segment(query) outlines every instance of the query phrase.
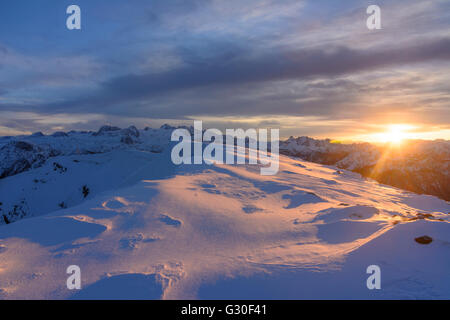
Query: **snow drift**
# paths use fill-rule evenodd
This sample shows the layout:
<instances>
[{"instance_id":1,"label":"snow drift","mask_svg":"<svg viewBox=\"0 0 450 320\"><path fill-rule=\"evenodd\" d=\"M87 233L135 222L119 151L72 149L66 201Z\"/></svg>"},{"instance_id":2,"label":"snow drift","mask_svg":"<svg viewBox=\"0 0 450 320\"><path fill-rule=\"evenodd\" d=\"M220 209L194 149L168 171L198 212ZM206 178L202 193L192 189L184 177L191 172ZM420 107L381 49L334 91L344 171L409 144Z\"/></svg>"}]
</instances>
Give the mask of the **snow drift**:
<instances>
[{"instance_id":1,"label":"snow drift","mask_svg":"<svg viewBox=\"0 0 450 320\"><path fill-rule=\"evenodd\" d=\"M284 156L280 156L280 170L276 176L260 176L258 165L172 165L170 161L170 147L167 142L171 129L138 131L139 135L116 130L103 130L97 135L79 132L53 138L67 141L50 147L61 152L38 166L0 180L1 207L10 209L22 201L28 218L0 225L0 297L4 299L239 299L298 299L302 298L373 299L423 298L428 299L450 299L450 293L450 205L434 196L418 195L362 178L356 173ZM82 290L68 290L66 286L66 267L77 264L81 269ZM369 290L366 285L366 267L377 264L381 269L381 290ZM433 240L427 244L416 240L424 235ZM129 136L133 143L126 143L121 139ZM29 139L46 139L38 136Z\"/></svg>"}]
</instances>

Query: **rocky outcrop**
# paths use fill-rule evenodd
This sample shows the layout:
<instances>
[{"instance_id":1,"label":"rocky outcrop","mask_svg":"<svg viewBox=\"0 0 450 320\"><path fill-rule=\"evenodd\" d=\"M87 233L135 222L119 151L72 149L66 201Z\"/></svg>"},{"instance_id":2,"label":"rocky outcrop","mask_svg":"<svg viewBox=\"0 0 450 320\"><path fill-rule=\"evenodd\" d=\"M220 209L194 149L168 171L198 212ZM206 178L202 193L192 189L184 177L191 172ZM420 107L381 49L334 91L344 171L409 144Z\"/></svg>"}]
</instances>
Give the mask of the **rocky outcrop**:
<instances>
[{"instance_id":1,"label":"rocky outcrop","mask_svg":"<svg viewBox=\"0 0 450 320\"><path fill-rule=\"evenodd\" d=\"M119 127L104 125L106 126L102 126L97 132L93 133L93 137L94 136L104 135L115 131L120 131L121 129Z\"/></svg>"},{"instance_id":2,"label":"rocky outcrop","mask_svg":"<svg viewBox=\"0 0 450 320\"><path fill-rule=\"evenodd\" d=\"M0 148L0 179L25 171L29 169L41 166L49 158L60 154L60 152L49 147L47 148L40 147L24 141L12 141Z\"/></svg>"}]
</instances>

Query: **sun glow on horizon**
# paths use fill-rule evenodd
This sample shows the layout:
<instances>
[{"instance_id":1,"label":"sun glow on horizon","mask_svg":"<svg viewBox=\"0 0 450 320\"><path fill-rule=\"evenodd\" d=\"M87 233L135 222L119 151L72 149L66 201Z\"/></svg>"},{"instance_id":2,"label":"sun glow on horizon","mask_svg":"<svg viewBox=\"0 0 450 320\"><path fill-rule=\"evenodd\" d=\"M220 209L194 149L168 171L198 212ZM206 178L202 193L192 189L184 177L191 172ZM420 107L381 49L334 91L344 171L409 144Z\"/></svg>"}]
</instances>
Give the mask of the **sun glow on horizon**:
<instances>
[{"instance_id":1,"label":"sun glow on horizon","mask_svg":"<svg viewBox=\"0 0 450 320\"><path fill-rule=\"evenodd\" d=\"M387 127L387 131L381 133L377 133L373 135L374 140L378 142L384 143L388 143L396 145L400 145L404 140L411 139L415 139L409 131L415 128L414 126L402 124L392 124Z\"/></svg>"}]
</instances>

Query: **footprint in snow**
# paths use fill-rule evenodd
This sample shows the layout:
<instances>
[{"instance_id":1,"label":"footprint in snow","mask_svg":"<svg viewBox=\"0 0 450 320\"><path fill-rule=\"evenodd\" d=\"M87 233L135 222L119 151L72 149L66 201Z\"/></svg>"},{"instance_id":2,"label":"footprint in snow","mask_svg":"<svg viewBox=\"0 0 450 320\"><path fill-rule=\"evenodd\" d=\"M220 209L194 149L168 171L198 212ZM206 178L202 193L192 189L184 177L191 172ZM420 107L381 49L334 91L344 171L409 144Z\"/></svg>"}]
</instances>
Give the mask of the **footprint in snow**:
<instances>
[{"instance_id":1,"label":"footprint in snow","mask_svg":"<svg viewBox=\"0 0 450 320\"><path fill-rule=\"evenodd\" d=\"M201 184L201 187L206 188L216 188L216 185L212 184L204 183L206 184Z\"/></svg>"},{"instance_id":2,"label":"footprint in snow","mask_svg":"<svg viewBox=\"0 0 450 320\"><path fill-rule=\"evenodd\" d=\"M242 208L242 209L245 213L250 214L254 213L255 212L263 211L263 209L257 207L252 205L247 205Z\"/></svg>"},{"instance_id":3,"label":"footprint in snow","mask_svg":"<svg viewBox=\"0 0 450 320\"><path fill-rule=\"evenodd\" d=\"M159 221L160 221L166 224L166 225L170 225L176 227L180 227L182 222L178 220L172 218L166 215L161 215L159 219Z\"/></svg>"},{"instance_id":4,"label":"footprint in snow","mask_svg":"<svg viewBox=\"0 0 450 320\"><path fill-rule=\"evenodd\" d=\"M105 208L112 209L119 209L125 206L126 204L118 199L113 199L111 200L106 201L101 205Z\"/></svg>"},{"instance_id":5,"label":"footprint in snow","mask_svg":"<svg viewBox=\"0 0 450 320\"><path fill-rule=\"evenodd\" d=\"M304 204L313 203L325 202L326 201L315 194L311 192L300 191L296 190L290 194L284 194L281 199L286 199L290 200L290 202L288 206L284 207L286 209L296 208Z\"/></svg>"},{"instance_id":6,"label":"footprint in snow","mask_svg":"<svg viewBox=\"0 0 450 320\"><path fill-rule=\"evenodd\" d=\"M259 189L265 193L272 194L293 189L293 187L292 186L277 182L278 181L256 181L252 183L254 184L254 186Z\"/></svg>"},{"instance_id":7,"label":"footprint in snow","mask_svg":"<svg viewBox=\"0 0 450 320\"><path fill-rule=\"evenodd\" d=\"M294 174L294 175L298 173L296 173L288 170L284 170L284 171L281 172L283 173L290 174Z\"/></svg>"},{"instance_id":8,"label":"footprint in snow","mask_svg":"<svg viewBox=\"0 0 450 320\"><path fill-rule=\"evenodd\" d=\"M374 207L365 205L358 205L354 206L348 206L341 208L329 208L318 212L313 222L322 221L326 223L332 223L345 220L363 220L368 219L380 213L378 209Z\"/></svg>"},{"instance_id":9,"label":"footprint in snow","mask_svg":"<svg viewBox=\"0 0 450 320\"><path fill-rule=\"evenodd\" d=\"M324 183L328 185L333 185L340 184L336 181L334 180L325 179L321 178L320 180Z\"/></svg>"},{"instance_id":10,"label":"footprint in snow","mask_svg":"<svg viewBox=\"0 0 450 320\"><path fill-rule=\"evenodd\" d=\"M76 292L69 298L72 300L152 300L160 299L164 291L163 285L159 275L153 274L128 273L105 277L96 282L84 287L80 290L75 290Z\"/></svg>"},{"instance_id":11,"label":"footprint in snow","mask_svg":"<svg viewBox=\"0 0 450 320\"><path fill-rule=\"evenodd\" d=\"M202 190L209 193L214 194L221 194L222 192L217 189L216 190L216 185L207 183L203 183L205 184L201 184L200 187L204 188Z\"/></svg>"},{"instance_id":12,"label":"footprint in snow","mask_svg":"<svg viewBox=\"0 0 450 320\"><path fill-rule=\"evenodd\" d=\"M156 238L145 238L143 234L139 232L139 234L122 238L119 242L122 249L132 250L136 248L138 243L140 242L145 243L149 243L159 240Z\"/></svg>"}]
</instances>

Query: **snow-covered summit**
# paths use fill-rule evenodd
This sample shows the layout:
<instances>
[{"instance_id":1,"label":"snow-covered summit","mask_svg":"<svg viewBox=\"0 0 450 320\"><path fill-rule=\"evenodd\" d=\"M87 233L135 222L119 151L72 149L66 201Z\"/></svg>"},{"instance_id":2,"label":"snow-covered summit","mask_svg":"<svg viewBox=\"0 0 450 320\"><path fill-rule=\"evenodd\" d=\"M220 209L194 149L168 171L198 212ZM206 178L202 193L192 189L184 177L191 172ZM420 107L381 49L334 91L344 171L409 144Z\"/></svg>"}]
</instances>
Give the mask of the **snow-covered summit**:
<instances>
[{"instance_id":1,"label":"snow-covered summit","mask_svg":"<svg viewBox=\"0 0 450 320\"><path fill-rule=\"evenodd\" d=\"M6 299L28 298L33 299L172 299L176 298L233 299L298 299L302 298L373 299L423 298L432 299L448 299L450 295L450 250L450 205L435 197L415 194L377 183L350 171L281 156L279 173L274 176L260 176L259 165L171 165L169 147L159 152L150 152L144 142L131 145L121 143L119 131L98 138L115 140L117 148L105 153L73 153L53 157L42 166L0 180L0 201L17 199L16 213L23 208L33 209L33 217L0 226L0 297ZM81 270L82 290L68 290L66 267L76 264ZM381 290L367 289L367 266L376 265L381 268ZM152 144L163 137L159 131L150 131ZM55 139L69 139L77 134L69 134ZM140 131L139 139L143 139L144 131Z\"/></svg>"},{"instance_id":2,"label":"snow-covered summit","mask_svg":"<svg viewBox=\"0 0 450 320\"><path fill-rule=\"evenodd\" d=\"M307 137L291 138L280 142L280 152L287 155L299 157L306 160L329 165L334 165L340 168L355 171L380 182L419 193L429 194L438 196L446 200L450 200L450 141L443 140L427 141L416 140L405 142L399 147L377 145L366 143L357 143L349 144L333 143L330 139L318 140Z\"/></svg>"},{"instance_id":3,"label":"snow-covered summit","mask_svg":"<svg viewBox=\"0 0 450 320\"><path fill-rule=\"evenodd\" d=\"M168 143L171 131L161 128L160 130L156 129L138 130L134 125L124 129L105 125L95 132L78 131L62 132L56 132L50 135L44 135L40 132L27 136L4 137L0 139L0 178L14 175L32 168L36 168L42 166L50 157L61 156L91 154L105 153L113 150L130 148L130 145L135 145L131 148L152 151L161 151L164 145Z\"/></svg>"}]
</instances>

